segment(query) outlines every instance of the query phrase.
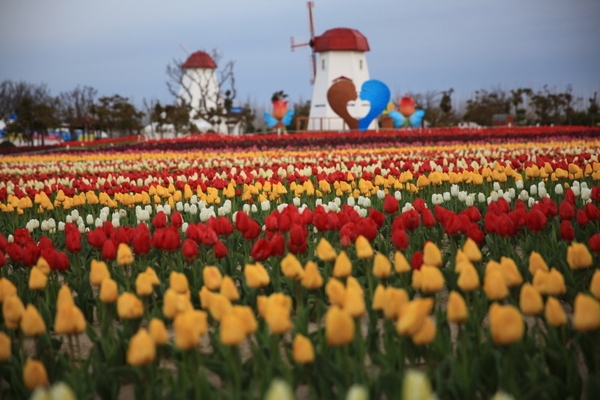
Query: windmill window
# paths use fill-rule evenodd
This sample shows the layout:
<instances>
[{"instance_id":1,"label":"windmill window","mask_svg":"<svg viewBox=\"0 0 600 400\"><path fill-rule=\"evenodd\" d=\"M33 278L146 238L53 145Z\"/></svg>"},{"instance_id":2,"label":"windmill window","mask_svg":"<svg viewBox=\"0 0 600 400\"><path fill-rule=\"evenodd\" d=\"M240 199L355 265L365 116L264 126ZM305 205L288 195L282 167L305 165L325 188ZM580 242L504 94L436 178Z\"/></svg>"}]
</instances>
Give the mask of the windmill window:
<instances>
[{"instance_id":1,"label":"windmill window","mask_svg":"<svg viewBox=\"0 0 600 400\"><path fill-rule=\"evenodd\" d=\"M359 69L361 69L362 71L363 65L363 60L361 60L363 59L359 60Z\"/></svg>"},{"instance_id":2,"label":"windmill window","mask_svg":"<svg viewBox=\"0 0 600 400\"><path fill-rule=\"evenodd\" d=\"M325 60L322 60L322 68L324 71L325 67Z\"/></svg>"}]
</instances>

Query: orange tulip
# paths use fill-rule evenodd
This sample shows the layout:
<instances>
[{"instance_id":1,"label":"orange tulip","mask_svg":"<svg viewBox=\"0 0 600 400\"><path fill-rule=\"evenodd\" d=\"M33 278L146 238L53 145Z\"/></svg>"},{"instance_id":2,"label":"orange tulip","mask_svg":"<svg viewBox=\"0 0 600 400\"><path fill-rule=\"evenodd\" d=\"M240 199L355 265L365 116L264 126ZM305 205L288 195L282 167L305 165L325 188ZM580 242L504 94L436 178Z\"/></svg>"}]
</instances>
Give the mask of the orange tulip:
<instances>
[{"instance_id":1,"label":"orange tulip","mask_svg":"<svg viewBox=\"0 0 600 400\"><path fill-rule=\"evenodd\" d=\"M350 315L345 311L336 306L330 307L325 316L325 324L326 322L325 330L327 343L331 346L341 346L350 343L354 339L355 325Z\"/></svg>"},{"instance_id":2,"label":"orange tulip","mask_svg":"<svg viewBox=\"0 0 600 400\"><path fill-rule=\"evenodd\" d=\"M336 278L343 278L351 275L352 271L352 264L350 260L345 251L341 251L337 256L335 261L333 270L332 275Z\"/></svg>"},{"instance_id":3,"label":"orange tulip","mask_svg":"<svg viewBox=\"0 0 600 400\"><path fill-rule=\"evenodd\" d=\"M313 345L310 339L301 334L297 334L294 338L292 345L292 355L295 362L299 364L305 364L313 362L315 358L315 354Z\"/></svg>"}]
</instances>

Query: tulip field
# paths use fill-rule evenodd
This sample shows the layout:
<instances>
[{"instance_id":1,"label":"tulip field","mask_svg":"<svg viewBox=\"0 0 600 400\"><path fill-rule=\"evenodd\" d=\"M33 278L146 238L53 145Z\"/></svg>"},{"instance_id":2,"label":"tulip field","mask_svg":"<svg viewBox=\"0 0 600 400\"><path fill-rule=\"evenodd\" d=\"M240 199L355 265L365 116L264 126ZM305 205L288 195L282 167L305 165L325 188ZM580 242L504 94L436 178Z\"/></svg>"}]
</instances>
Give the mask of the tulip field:
<instances>
[{"instance_id":1,"label":"tulip field","mask_svg":"<svg viewBox=\"0 0 600 400\"><path fill-rule=\"evenodd\" d=\"M473 130L441 129L221 137L210 135L91 148L75 143L52 151L1 155L0 162L0 399L164 399L593 399L600 391L600 129L581 127L515 127Z\"/></svg>"}]
</instances>

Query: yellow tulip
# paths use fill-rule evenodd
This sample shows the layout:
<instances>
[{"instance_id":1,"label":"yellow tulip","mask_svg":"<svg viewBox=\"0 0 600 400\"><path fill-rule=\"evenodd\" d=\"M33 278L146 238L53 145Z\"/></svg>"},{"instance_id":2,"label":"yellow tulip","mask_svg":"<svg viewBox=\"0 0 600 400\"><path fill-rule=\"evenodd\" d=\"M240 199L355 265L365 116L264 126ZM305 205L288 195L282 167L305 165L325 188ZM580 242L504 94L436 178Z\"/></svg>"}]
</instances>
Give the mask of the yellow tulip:
<instances>
[{"instance_id":1,"label":"yellow tulip","mask_svg":"<svg viewBox=\"0 0 600 400\"><path fill-rule=\"evenodd\" d=\"M36 264L37 268L39 268L45 275L49 275L51 271L51 269L48 263L43 257L39 257Z\"/></svg>"},{"instance_id":2,"label":"yellow tulip","mask_svg":"<svg viewBox=\"0 0 600 400\"><path fill-rule=\"evenodd\" d=\"M231 313L233 309L232 305L229 299L225 296L219 293L214 293L211 297L209 305L209 312L213 319L220 321L224 315Z\"/></svg>"},{"instance_id":3,"label":"yellow tulip","mask_svg":"<svg viewBox=\"0 0 600 400\"><path fill-rule=\"evenodd\" d=\"M57 309L54 326L55 334L75 335L84 332L86 326L86 322L82 312L76 305L66 305Z\"/></svg>"},{"instance_id":4,"label":"yellow tulip","mask_svg":"<svg viewBox=\"0 0 600 400\"><path fill-rule=\"evenodd\" d=\"M147 296L153 294L154 290L152 283L152 277L145 273L140 273L137 277L135 281L136 293L139 296Z\"/></svg>"},{"instance_id":5,"label":"yellow tulip","mask_svg":"<svg viewBox=\"0 0 600 400\"><path fill-rule=\"evenodd\" d=\"M482 254L476 242L470 238L467 238L462 248L462 250L466 256L468 260L472 262L476 262L481 261L482 257Z\"/></svg>"},{"instance_id":6,"label":"yellow tulip","mask_svg":"<svg viewBox=\"0 0 600 400\"><path fill-rule=\"evenodd\" d=\"M304 274L301 280L301 284L307 289L312 290L319 289L323 284L323 278L320 272L316 263L312 261L307 261L304 271Z\"/></svg>"},{"instance_id":7,"label":"yellow tulip","mask_svg":"<svg viewBox=\"0 0 600 400\"><path fill-rule=\"evenodd\" d=\"M210 300L213 294L206 286L202 286L202 287L199 293L200 303L201 308L205 310L209 308Z\"/></svg>"},{"instance_id":8,"label":"yellow tulip","mask_svg":"<svg viewBox=\"0 0 600 400\"><path fill-rule=\"evenodd\" d=\"M20 321L20 325L21 329L26 336L35 336L40 335L46 332L46 325L42 317L36 307L32 304L28 304L23 313Z\"/></svg>"},{"instance_id":9,"label":"yellow tulip","mask_svg":"<svg viewBox=\"0 0 600 400\"><path fill-rule=\"evenodd\" d=\"M341 346L352 342L354 338L355 326L351 316L345 311L334 305L335 306L330 307L325 316L325 331L327 343L331 346Z\"/></svg>"},{"instance_id":10,"label":"yellow tulip","mask_svg":"<svg viewBox=\"0 0 600 400\"><path fill-rule=\"evenodd\" d=\"M172 271L169 276L169 287L179 294L183 294L189 291L189 287L188 280L185 274L174 271Z\"/></svg>"},{"instance_id":11,"label":"yellow tulip","mask_svg":"<svg viewBox=\"0 0 600 400\"><path fill-rule=\"evenodd\" d=\"M409 300L407 291L405 289L390 287L389 286L385 292L383 311L385 318L390 319L396 320L399 316L401 312L403 307L407 304Z\"/></svg>"},{"instance_id":12,"label":"yellow tulip","mask_svg":"<svg viewBox=\"0 0 600 400\"><path fill-rule=\"evenodd\" d=\"M416 270L413 270L411 278L411 285L414 289L419 290L420 290L422 282L422 278L421 280L422 275L420 269Z\"/></svg>"},{"instance_id":13,"label":"yellow tulip","mask_svg":"<svg viewBox=\"0 0 600 400\"><path fill-rule=\"evenodd\" d=\"M361 291L354 287L347 287L345 293L345 297L343 307L344 311L345 311L354 318L360 317L365 313L366 309L365 303L363 295Z\"/></svg>"},{"instance_id":14,"label":"yellow tulip","mask_svg":"<svg viewBox=\"0 0 600 400\"><path fill-rule=\"evenodd\" d=\"M140 328L138 332L134 335L131 338L127 352L126 357L128 365L139 366L147 365L153 362L156 356L156 345L154 340L145 328Z\"/></svg>"},{"instance_id":15,"label":"yellow tulip","mask_svg":"<svg viewBox=\"0 0 600 400\"><path fill-rule=\"evenodd\" d=\"M351 275L352 271L352 264L350 260L345 251L341 251L337 256L334 265L332 275L336 278L343 278Z\"/></svg>"},{"instance_id":16,"label":"yellow tulip","mask_svg":"<svg viewBox=\"0 0 600 400\"><path fill-rule=\"evenodd\" d=\"M38 387L48 386L49 382L47 372L45 367L43 363L37 360L27 359L23 371L23 380L27 389L31 391Z\"/></svg>"},{"instance_id":17,"label":"yellow tulip","mask_svg":"<svg viewBox=\"0 0 600 400\"><path fill-rule=\"evenodd\" d=\"M0 332L0 363L9 360L12 354L12 345L10 337L5 333L1 331Z\"/></svg>"},{"instance_id":18,"label":"yellow tulip","mask_svg":"<svg viewBox=\"0 0 600 400\"><path fill-rule=\"evenodd\" d=\"M524 332L524 323L522 315L516 307L509 305L503 306L493 302L489 310L490 329L492 338L495 343L505 345L516 342L522 339Z\"/></svg>"},{"instance_id":19,"label":"yellow tulip","mask_svg":"<svg viewBox=\"0 0 600 400\"><path fill-rule=\"evenodd\" d=\"M152 318L149 324L148 328L149 334L153 341L155 345L162 345L168 342L168 334L167 330L163 321L157 318Z\"/></svg>"},{"instance_id":20,"label":"yellow tulip","mask_svg":"<svg viewBox=\"0 0 600 400\"><path fill-rule=\"evenodd\" d=\"M150 267L147 267L145 271L143 273L147 275L149 277L152 284L154 286L160 285L160 281L154 269Z\"/></svg>"},{"instance_id":21,"label":"yellow tulip","mask_svg":"<svg viewBox=\"0 0 600 400\"><path fill-rule=\"evenodd\" d=\"M134 261L134 257L131 249L128 245L124 243L120 243L117 249L117 253L116 257L117 263L120 266L124 266L132 264Z\"/></svg>"},{"instance_id":22,"label":"yellow tulip","mask_svg":"<svg viewBox=\"0 0 600 400\"><path fill-rule=\"evenodd\" d=\"M567 323L567 316L562 306L559 301L555 297L549 296L546 301L545 310L544 312L547 323L552 326L556 327L564 325Z\"/></svg>"},{"instance_id":23,"label":"yellow tulip","mask_svg":"<svg viewBox=\"0 0 600 400\"><path fill-rule=\"evenodd\" d=\"M243 324L244 331L246 335L253 334L257 329L258 325L253 311L250 306L234 305L233 308L233 313L237 315L242 320Z\"/></svg>"},{"instance_id":24,"label":"yellow tulip","mask_svg":"<svg viewBox=\"0 0 600 400\"><path fill-rule=\"evenodd\" d=\"M423 265L420 271L421 275L421 280L420 289L425 293L432 293L436 292L440 290L444 287L445 281L442 272L437 266Z\"/></svg>"},{"instance_id":25,"label":"yellow tulip","mask_svg":"<svg viewBox=\"0 0 600 400\"><path fill-rule=\"evenodd\" d=\"M192 310L187 312L181 313L175 316L173 327L176 346L183 350L188 350L199 345L201 335L199 327L196 326Z\"/></svg>"},{"instance_id":26,"label":"yellow tulip","mask_svg":"<svg viewBox=\"0 0 600 400\"><path fill-rule=\"evenodd\" d=\"M573 325L576 330L581 331L588 331L600 328L600 302L591 296L580 293L576 297L574 303Z\"/></svg>"},{"instance_id":27,"label":"yellow tulip","mask_svg":"<svg viewBox=\"0 0 600 400\"><path fill-rule=\"evenodd\" d=\"M412 336L411 334L411 339L415 345L423 345L430 344L435 339L436 331L436 325L430 317L426 317L418 330Z\"/></svg>"},{"instance_id":28,"label":"yellow tulip","mask_svg":"<svg viewBox=\"0 0 600 400\"><path fill-rule=\"evenodd\" d=\"M374 292L372 304L372 309L375 310L383 310L384 307L386 303L385 304L386 289L382 284L378 284Z\"/></svg>"},{"instance_id":29,"label":"yellow tulip","mask_svg":"<svg viewBox=\"0 0 600 400\"><path fill-rule=\"evenodd\" d=\"M372 247L368 240L363 235L359 235L356 240L355 244L357 257L360 259L365 259L372 258L374 254Z\"/></svg>"},{"instance_id":30,"label":"yellow tulip","mask_svg":"<svg viewBox=\"0 0 600 400\"><path fill-rule=\"evenodd\" d=\"M535 274L537 270L541 270L545 272L548 272L549 270L548 266L545 261L540 254L534 251L530 254L529 259L529 271L532 276L535 276Z\"/></svg>"},{"instance_id":31,"label":"yellow tulip","mask_svg":"<svg viewBox=\"0 0 600 400\"><path fill-rule=\"evenodd\" d=\"M17 289L15 285L9 280L6 278L2 277L1 279L0 277L0 303L4 302L4 300L8 297L16 294L17 293Z\"/></svg>"},{"instance_id":32,"label":"yellow tulip","mask_svg":"<svg viewBox=\"0 0 600 400\"><path fill-rule=\"evenodd\" d=\"M463 291L467 292L477 290L480 286L480 280L479 275L475 267L470 262L461 264L462 266L457 282L458 287Z\"/></svg>"},{"instance_id":33,"label":"yellow tulip","mask_svg":"<svg viewBox=\"0 0 600 400\"><path fill-rule=\"evenodd\" d=\"M504 278L502 274L499 270L494 269L486 271L484 279L484 284L483 289L488 299L493 300L501 300L507 297L509 293Z\"/></svg>"},{"instance_id":34,"label":"yellow tulip","mask_svg":"<svg viewBox=\"0 0 600 400\"><path fill-rule=\"evenodd\" d=\"M294 280L301 280L304 274L304 270L299 260L292 253L288 253L280 262L280 266L283 273L287 278Z\"/></svg>"},{"instance_id":35,"label":"yellow tulip","mask_svg":"<svg viewBox=\"0 0 600 400\"><path fill-rule=\"evenodd\" d=\"M220 289L222 282L222 275L220 271L217 267L213 266L205 266L203 269L203 281L205 286L209 289L214 291Z\"/></svg>"},{"instance_id":36,"label":"yellow tulip","mask_svg":"<svg viewBox=\"0 0 600 400\"><path fill-rule=\"evenodd\" d=\"M426 241L423 252L423 263L429 266L442 267L442 257L441 252L435 243L430 241Z\"/></svg>"},{"instance_id":37,"label":"yellow tulip","mask_svg":"<svg viewBox=\"0 0 600 400\"><path fill-rule=\"evenodd\" d=\"M313 362L315 358L315 354L313 345L310 339L301 334L296 334L293 340L292 345L292 354L294 362L301 364L305 364Z\"/></svg>"},{"instance_id":38,"label":"yellow tulip","mask_svg":"<svg viewBox=\"0 0 600 400\"><path fill-rule=\"evenodd\" d=\"M594 273L591 280L589 288L589 290L596 299L600 299L600 269L597 269Z\"/></svg>"},{"instance_id":39,"label":"yellow tulip","mask_svg":"<svg viewBox=\"0 0 600 400\"><path fill-rule=\"evenodd\" d=\"M116 281L110 278L106 278L102 280L100 287L99 298L102 302L107 303L112 303L117 301L118 297L118 287Z\"/></svg>"},{"instance_id":40,"label":"yellow tulip","mask_svg":"<svg viewBox=\"0 0 600 400\"><path fill-rule=\"evenodd\" d=\"M329 301L332 305L336 305L342 307L344 303L346 295L346 289L342 282L334 278L330 278L325 287L325 291L328 297Z\"/></svg>"},{"instance_id":41,"label":"yellow tulip","mask_svg":"<svg viewBox=\"0 0 600 400\"><path fill-rule=\"evenodd\" d=\"M59 309L64 306L67 305L75 305L72 295L71 291L67 285L62 285L60 289L59 290L56 302L56 306L58 310Z\"/></svg>"},{"instance_id":42,"label":"yellow tulip","mask_svg":"<svg viewBox=\"0 0 600 400\"><path fill-rule=\"evenodd\" d=\"M228 346L232 346L237 345L243 342L246 336L245 327L243 320L235 313L230 313L223 316L220 322L219 336L222 344Z\"/></svg>"},{"instance_id":43,"label":"yellow tulip","mask_svg":"<svg viewBox=\"0 0 600 400\"><path fill-rule=\"evenodd\" d=\"M117 312L118 316L122 319L134 319L141 318L144 312L144 308L143 304L139 298L132 293L128 292L125 292L119 296L117 300Z\"/></svg>"},{"instance_id":44,"label":"yellow tulip","mask_svg":"<svg viewBox=\"0 0 600 400\"><path fill-rule=\"evenodd\" d=\"M254 264L246 264L244 270L244 275L247 285L251 288L258 288L269 285L270 281L270 277L266 269L259 263Z\"/></svg>"},{"instance_id":45,"label":"yellow tulip","mask_svg":"<svg viewBox=\"0 0 600 400\"><path fill-rule=\"evenodd\" d=\"M337 258L337 253L331 244L325 238L321 238L316 248L316 254L319 259L323 261L333 261Z\"/></svg>"},{"instance_id":46,"label":"yellow tulip","mask_svg":"<svg viewBox=\"0 0 600 400\"><path fill-rule=\"evenodd\" d=\"M456 291L451 291L448 297L448 301L446 310L447 320L453 323L464 323L468 318L468 309L466 303L464 299L460 293Z\"/></svg>"},{"instance_id":47,"label":"yellow tulip","mask_svg":"<svg viewBox=\"0 0 600 400\"><path fill-rule=\"evenodd\" d=\"M405 304L400 313L399 318L396 324L396 330L401 335L408 336L412 336L420 329L423 322L433 307L434 300L431 298L417 298Z\"/></svg>"},{"instance_id":48,"label":"yellow tulip","mask_svg":"<svg viewBox=\"0 0 600 400\"><path fill-rule=\"evenodd\" d=\"M506 257L502 256L500 261L501 271L504 277L507 287L512 287L521 285L523 282L523 278L516 264L513 259Z\"/></svg>"},{"instance_id":49,"label":"yellow tulip","mask_svg":"<svg viewBox=\"0 0 600 400\"><path fill-rule=\"evenodd\" d=\"M29 284L29 290L43 290L46 286L48 278L46 274L45 274L36 266L30 269Z\"/></svg>"},{"instance_id":50,"label":"yellow tulip","mask_svg":"<svg viewBox=\"0 0 600 400\"><path fill-rule=\"evenodd\" d=\"M406 258L402 252L398 251L397 250L394 254L394 268L395 272L400 273L404 273L409 272L412 270L411 266Z\"/></svg>"},{"instance_id":51,"label":"yellow tulip","mask_svg":"<svg viewBox=\"0 0 600 400\"><path fill-rule=\"evenodd\" d=\"M545 274L542 272L537 272L534 278L534 287L539 288L540 293L556 296L566 293L566 288L563 275L555 268L551 268L550 272ZM536 282L536 277L540 276L544 275L540 285L538 277L538 282ZM536 287L536 283L538 284Z\"/></svg>"},{"instance_id":52,"label":"yellow tulip","mask_svg":"<svg viewBox=\"0 0 600 400\"><path fill-rule=\"evenodd\" d=\"M356 278L352 276L349 276L346 280L346 287L347 289L352 287L363 296L364 296L364 290L362 286Z\"/></svg>"},{"instance_id":53,"label":"yellow tulip","mask_svg":"<svg viewBox=\"0 0 600 400\"><path fill-rule=\"evenodd\" d=\"M391 263L388 257L380 253L376 253L374 260L373 271L373 275L379 279L385 279L389 277L391 273Z\"/></svg>"},{"instance_id":54,"label":"yellow tulip","mask_svg":"<svg viewBox=\"0 0 600 400\"><path fill-rule=\"evenodd\" d=\"M593 266L593 259L591 254L585 244L573 242L567 249L567 262L571 269L581 269L588 268Z\"/></svg>"},{"instance_id":55,"label":"yellow tulip","mask_svg":"<svg viewBox=\"0 0 600 400\"><path fill-rule=\"evenodd\" d=\"M4 300L2 307L2 310L5 321L6 327L9 329L18 329L20 321L25 310L24 306L20 298L15 293Z\"/></svg>"},{"instance_id":56,"label":"yellow tulip","mask_svg":"<svg viewBox=\"0 0 600 400\"><path fill-rule=\"evenodd\" d=\"M267 323L272 334L282 334L288 332L292 327L292 323L290 319L290 309L282 305L269 300L267 303L265 314L265 319Z\"/></svg>"},{"instance_id":57,"label":"yellow tulip","mask_svg":"<svg viewBox=\"0 0 600 400\"><path fill-rule=\"evenodd\" d=\"M519 306L522 312L527 315L535 315L540 313L544 310L544 305L543 300L540 293L529 283L525 283L521 288L519 300Z\"/></svg>"},{"instance_id":58,"label":"yellow tulip","mask_svg":"<svg viewBox=\"0 0 600 400\"><path fill-rule=\"evenodd\" d=\"M99 287L105 278L110 278L111 276L107 266L105 262L96 260L97 259L92 259L90 266L90 285L93 286Z\"/></svg>"},{"instance_id":59,"label":"yellow tulip","mask_svg":"<svg viewBox=\"0 0 600 400\"><path fill-rule=\"evenodd\" d=\"M226 275L223 279L220 289L220 293L231 301L235 301L241 299L235 283L230 276Z\"/></svg>"}]
</instances>

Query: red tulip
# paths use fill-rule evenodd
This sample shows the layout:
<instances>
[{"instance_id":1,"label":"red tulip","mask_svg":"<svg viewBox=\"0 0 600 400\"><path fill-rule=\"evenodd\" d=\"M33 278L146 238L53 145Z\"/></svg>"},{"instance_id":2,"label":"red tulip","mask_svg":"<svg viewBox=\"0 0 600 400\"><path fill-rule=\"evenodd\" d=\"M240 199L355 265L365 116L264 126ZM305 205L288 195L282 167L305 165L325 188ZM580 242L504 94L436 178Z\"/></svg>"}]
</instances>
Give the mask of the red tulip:
<instances>
[{"instance_id":1,"label":"red tulip","mask_svg":"<svg viewBox=\"0 0 600 400\"><path fill-rule=\"evenodd\" d=\"M597 234L592 235L589 240L589 246L592 251L596 253L600 253L600 233L595 233Z\"/></svg>"},{"instance_id":2,"label":"red tulip","mask_svg":"<svg viewBox=\"0 0 600 400\"><path fill-rule=\"evenodd\" d=\"M503 214L498 216L496 230L499 235L503 237L510 237L516 233L515 225L507 214Z\"/></svg>"},{"instance_id":3,"label":"red tulip","mask_svg":"<svg viewBox=\"0 0 600 400\"><path fill-rule=\"evenodd\" d=\"M560 225L560 233L562 240L569 242L573 240L575 238L575 234L573 226L571 225L570 221L566 220L563 220Z\"/></svg>"},{"instance_id":4,"label":"red tulip","mask_svg":"<svg viewBox=\"0 0 600 400\"><path fill-rule=\"evenodd\" d=\"M112 235L114 231L114 228L111 221L106 221L102 226L102 228L107 238L110 238Z\"/></svg>"},{"instance_id":5,"label":"red tulip","mask_svg":"<svg viewBox=\"0 0 600 400\"><path fill-rule=\"evenodd\" d=\"M485 233L481 230L477 224L471 224L467 229L467 236L479 244L483 243L485 239Z\"/></svg>"},{"instance_id":6,"label":"red tulip","mask_svg":"<svg viewBox=\"0 0 600 400\"><path fill-rule=\"evenodd\" d=\"M214 229L217 233L218 235L225 236L227 237L233 233L233 225L230 220L226 217L224 216L220 216L222 217L217 218L216 228Z\"/></svg>"},{"instance_id":7,"label":"red tulip","mask_svg":"<svg viewBox=\"0 0 600 400\"><path fill-rule=\"evenodd\" d=\"M419 251L417 251L412 255L411 260L411 265L413 270L420 270L423 264L423 253Z\"/></svg>"},{"instance_id":8,"label":"red tulip","mask_svg":"<svg viewBox=\"0 0 600 400\"><path fill-rule=\"evenodd\" d=\"M339 231L340 238L344 238L345 237L352 243L355 241L358 236L356 225L355 223L351 222L347 222L347 223L343 225Z\"/></svg>"},{"instance_id":9,"label":"red tulip","mask_svg":"<svg viewBox=\"0 0 600 400\"><path fill-rule=\"evenodd\" d=\"M97 227L87 233L87 239L88 243L97 249L101 249L104 243L107 239L107 238L104 232L101 227Z\"/></svg>"},{"instance_id":10,"label":"red tulip","mask_svg":"<svg viewBox=\"0 0 600 400\"><path fill-rule=\"evenodd\" d=\"M41 251L47 248L54 248L54 246L51 240L51 239L46 236L41 236L38 243L38 247L40 250Z\"/></svg>"},{"instance_id":11,"label":"red tulip","mask_svg":"<svg viewBox=\"0 0 600 400\"><path fill-rule=\"evenodd\" d=\"M261 237L252 247L250 254L252 258L256 261L263 261L271 256L272 248L271 243L267 240Z\"/></svg>"},{"instance_id":12,"label":"red tulip","mask_svg":"<svg viewBox=\"0 0 600 400\"><path fill-rule=\"evenodd\" d=\"M190 239L186 239L183 243L182 248L182 252L185 258L186 262L189 262L197 258L199 254L199 251L198 246L196 242Z\"/></svg>"},{"instance_id":13,"label":"red tulip","mask_svg":"<svg viewBox=\"0 0 600 400\"><path fill-rule=\"evenodd\" d=\"M50 264L51 270L65 271L68 270L70 265L69 260L65 252L58 252L54 253L56 254L54 258L55 262L54 265Z\"/></svg>"},{"instance_id":14,"label":"red tulip","mask_svg":"<svg viewBox=\"0 0 600 400\"><path fill-rule=\"evenodd\" d=\"M210 246L214 246L219 240L217 233L216 231L211 228L207 228L201 238L201 242L203 245Z\"/></svg>"},{"instance_id":15,"label":"red tulip","mask_svg":"<svg viewBox=\"0 0 600 400\"><path fill-rule=\"evenodd\" d=\"M0 268L4 266L6 263L6 258L3 251L0 251Z\"/></svg>"},{"instance_id":16,"label":"red tulip","mask_svg":"<svg viewBox=\"0 0 600 400\"><path fill-rule=\"evenodd\" d=\"M583 226L585 226L590 222L588 217L586 213L583 209L578 209L576 214L576 218L578 225Z\"/></svg>"},{"instance_id":17,"label":"red tulip","mask_svg":"<svg viewBox=\"0 0 600 400\"><path fill-rule=\"evenodd\" d=\"M177 250L181 247L181 238L177 229L172 226L168 226L163 230L161 247L160 248L164 250L169 252Z\"/></svg>"},{"instance_id":18,"label":"red tulip","mask_svg":"<svg viewBox=\"0 0 600 400\"><path fill-rule=\"evenodd\" d=\"M587 203L584 208L586 214L590 220L600 220L600 210L595 204L591 203Z\"/></svg>"},{"instance_id":19,"label":"red tulip","mask_svg":"<svg viewBox=\"0 0 600 400\"><path fill-rule=\"evenodd\" d=\"M216 258L220 259L226 257L228 253L228 250L226 246L220 241L213 247L214 253Z\"/></svg>"},{"instance_id":20,"label":"red tulip","mask_svg":"<svg viewBox=\"0 0 600 400\"><path fill-rule=\"evenodd\" d=\"M271 253L272 256L283 256L285 253L285 240L282 234L277 232L270 239L270 243L272 248Z\"/></svg>"},{"instance_id":21,"label":"red tulip","mask_svg":"<svg viewBox=\"0 0 600 400\"><path fill-rule=\"evenodd\" d=\"M397 229L392 232L391 241L392 243L397 249L402 250L407 248L409 243L409 239L407 234L405 230L403 229Z\"/></svg>"},{"instance_id":22,"label":"red tulip","mask_svg":"<svg viewBox=\"0 0 600 400\"><path fill-rule=\"evenodd\" d=\"M23 256L23 250L17 243L13 242L14 243L9 243L6 248L6 253L13 262L17 262L22 260Z\"/></svg>"},{"instance_id":23,"label":"red tulip","mask_svg":"<svg viewBox=\"0 0 600 400\"><path fill-rule=\"evenodd\" d=\"M565 200L560 203L559 209L559 213L561 220L570 220L574 218L575 216L575 209L573 205L569 202Z\"/></svg>"},{"instance_id":24,"label":"red tulip","mask_svg":"<svg viewBox=\"0 0 600 400\"><path fill-rule=\"evenodd\" d=\"M14 243L15 243L22 247L26 244L30 242L34 242L27 228L16 228L13 234L14 239ZM66 229L66 226L70 224L66 224L65 227Z\"/></svg>"},{"instance_id":25,"label":"red tulip","mask_svg":"<svg viewBox=\"0 0 600 400\"><path fill-rule=\"evenodd\" d=\"M249 227L249 223L250 219L248 215L244 212L242 211L238 211L235 216L235 221L236 229L241 232L245 232Z\"/></svg>"},{"instance_id":26,"label":"red tulip","mask_svg":"<svg viewBox=\"0 0 600 400\"><path fill-rule=\"evenodd\" d=\"M8 243L7 239L0 233L0 252L5 252L7 247Z\"/></svg>"},{"instance_id":27,"label":"red tulip","mask_svg":"<svg viewBox=\"0 0 600 400\"><path fill-rule=\"evenodd\" d=\"M243 237L248 240L253 240L257 238L260 234L261 232L261 227L255 219L248 218L248 222L247 228L243 233Z\"/></svg>"},{"instance_id":28,"label":"red tulip","mask_svg":"<svg viewBox=\"0 0 600 400\"><path fill-rule=\"evenodd\" d=\"M173 211L170 218L170 224L176 228L180 228L183 224L183 219L182 215L178 212L177 211Z\"/></svg>"},{"instance_id":29,"label":"red tulip","mask_svg":"<svg viewBox=\"0 0 600 400\"><path fill-rule=\"evenodd\" d=\"M393 196L389 194L387 194L384 199L383 206L384 211L389 214L394 214L398 212L399 208L398 200Z\"/></svg>"},{"instance_id":30,"label":"red tulip","mask_svg":"<svg viewBox=\"0 0 600 400\"><path fill-rule=\"evenodd\" d=\"M102 248L102 258L107 261L111 261L115 259L116 259L117 248L116 247L115 243L111 240L106 240Z\"/></svg>"},{"instance_id":31,"label":"red tulip","mask_svg":"<svg viewBox=\"0 0 600 400\"><path fill-rule=\"evenodd\" d=\"M421 218L424 226L428 228L435 226L436 222L432 212L430 211L432 210L425 208L421 214Z\"/></svg>"},{"instance_id":32,"label":"red tulip","mask_svg":"<svg viewBox=\"0 0 600 400\"><path fill-rule=\"evenodd\" d=\"M536 208L532 208L527 215L526 224L529 230L533 232L537 232L543 230L547 223L546 215L543 212Z\"/></svg>"},{"instance_id":33,"label":"red tulip","mask_svg":"<svg viewBox=\"0 0 600 400\"><path fill-rule=\"evenodd\" d=\"M572 189L570 188L569 188L564 191L564 201L565 201L573 205L575 205L575 195Z\"/></svg>"},{"instance_id":34,"label":"red tulip","mask_svg":"<svg viewBox=\"0 0 600 400\"><path fill-rule=\"evenodd\" d=\"M156 214L152 220L152 224L155 228L160 229L165 228L167 224L167 218L166 214L162 211L161 211Z\"/></svg>"},{"instance_id":35,"label":"red tulip","mask_svg":"<svg viewBox=\"0 0 600 400\"><path fill-rule=\"evenodd\" d=\"M22 260L23 264L27 267L32 267L30 266L36 265L38 258L39 258L40 250L36 244L32 242L26 244L22 252Z\"/></svg>"},{"instance_id":36,"label":"red tulip","mask_svg":"<svg viewBox=\"0 0 600 400\"><path fill-rule=\"evenodd\" d=\"M419 215L417 211L413 209L412 209L405 212L403 212L401 216L403 225L404 225L405 229L411 231L417 228L420 224L420 219Z\"/></svg>"},{"instance_id":37,"label":"red tulip","mask_svg":"<svg viewBox=\"0 0 600 400\"><path fill-rule=\"evenodd\" d=\"M127 244L129 244L129 236L127 232L124 228L120 226L116 228L111 236L111 239L115 242L117 246L122 243Z\"/></svg>"}]
</instances>

